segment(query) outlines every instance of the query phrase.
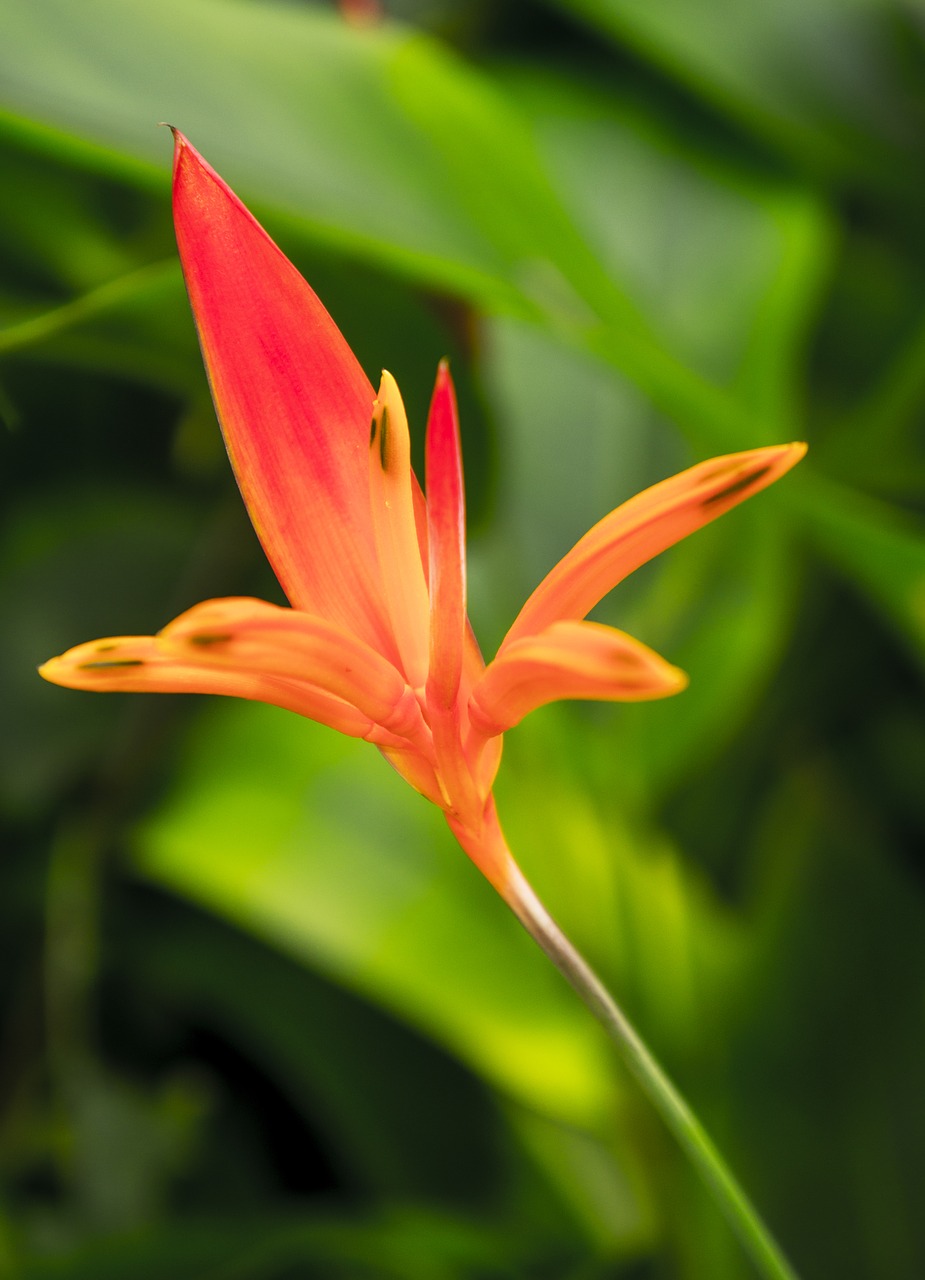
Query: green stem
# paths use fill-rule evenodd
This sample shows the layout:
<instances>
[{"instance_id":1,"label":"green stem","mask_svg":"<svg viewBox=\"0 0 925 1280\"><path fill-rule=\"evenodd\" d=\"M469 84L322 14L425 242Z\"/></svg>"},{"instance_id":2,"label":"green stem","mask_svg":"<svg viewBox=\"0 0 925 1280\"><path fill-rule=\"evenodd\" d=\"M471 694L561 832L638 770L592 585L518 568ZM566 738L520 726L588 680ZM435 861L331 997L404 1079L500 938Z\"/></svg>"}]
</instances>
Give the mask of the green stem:
<instances>
[{"instance_id":1,"label":"green stem","mask_svg":"<svg viewBox=\"0 0 925 1280\"><path fill-rule=\"evenodd\" d=\"M794 1271L696 1116L661 1067L596 974L553 921L526 880L517 872L503 895L526 930L556 966L609 1033L628 1066L712 1192L718 1204L763 1275L771 1280L798 1280Z\"/></svg>"}]
</instances>

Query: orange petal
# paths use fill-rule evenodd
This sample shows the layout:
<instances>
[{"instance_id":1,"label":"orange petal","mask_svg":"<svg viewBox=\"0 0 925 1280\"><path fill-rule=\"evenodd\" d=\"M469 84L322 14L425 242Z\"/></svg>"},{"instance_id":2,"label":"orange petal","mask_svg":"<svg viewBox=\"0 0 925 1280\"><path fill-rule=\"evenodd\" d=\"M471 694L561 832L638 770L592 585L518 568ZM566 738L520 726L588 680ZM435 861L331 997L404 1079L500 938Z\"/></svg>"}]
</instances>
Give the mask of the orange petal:
<instances>
[{"instance_id":1,"label":"orange petal","mask_svg":"<svg viewBox=\"0 0 925 1280\"><path fill-rule=\"evenodd\" d=\"M805 455L806 444L796 443L718 457L695 466L634 496L599 522L556 565L529 598L501 645L500 654L516 639L542 632L554 620L583 618L606 593L642 564L781 477Z\"/></svg>"},{"instance_id":2,"label":"orange petal","mask_svg":"<svg viewBox=\"0 0 925 1280\"><path fill-rule=\"evenodd\" d=\"M466 626L466 549L465 504L460 437L455 391L446 361L441 361L429 413L426 442L426 480L428 527L430 603L430 655L427 688L428 703L449 709L455 702L461 677Z\"/></svg>"},{"instance_id":3,"label":"orange petal","mask_svg":"<svg viewBox=\"0 0 925 1280\"><path fill-rule=\"evenodd\" d=\"M270 702L322 722L352 736L373 737L378 725L389 732L374 739L392 742L394 734L416 738L423 730L416 700L395 667L348 632L325 620L248 598L205 602L184 613L155 637L123 637L83 644L40 668L45 679L71 687L97 690L218 693Z\"/></svg>"},{"instance_id":4,"label":"orange petal","mask_svg":"<svg viewBox=\"0 0 925 1280\"><path fill-rule=\"evenodd\" d=\"M373 722L354 707L317 689L283 677L181 661L165 650L156 637L114 637L77 646L39 668L39 674L52 683L76 689L110 692L137 692L214 694L244 698L279 706L330 726L349 736L366 737L374 728Z\"/></svg>"},{"instance_id":5,"label":"orange petal","mask_svg":"<svg viewBox=\"0 0 925 1280\"><path fill-rule=\"evenodd\" d=\"M175 134L174 213L178 246L212 392L234 470L252 521L278 578L294 606L338 622L387 655L395 656L385 599L375 572L375 546L368 499L365 448L374 391L340 332L310 287L222 180L180 134Z\"/></svg>"},{"instance_id":6,"label":"orange petal","mask_svg":"<svg viewBox=\"0 0 925 1280\"><path fill-rule=\"evenodd\" d=\"M554 623L539 634L514 641L487 668L470 697L469 710L474 728L488 735L499 734L519 723L531 710L559 699L587 699L617 701L648 700L673 695L687 686L687 676L642 643L613 628L590 622L563 621Z\"/></svg>"},{"instance_id":7,"label":"orange petal","mask_svg":"<svg viewBox=\"0 0 925 1280\"><path fill-rule=\"evenodd\" d=\"M427 673L429 614L428 595L415 516L414 481L410 458L410 440L407 419L398 387L392 375L383 370L378 396L373 405L368 444L368 493L381 582L384 590L393 633L406 677L413 687L423 687Z\"/></svg>"}]
</instances>

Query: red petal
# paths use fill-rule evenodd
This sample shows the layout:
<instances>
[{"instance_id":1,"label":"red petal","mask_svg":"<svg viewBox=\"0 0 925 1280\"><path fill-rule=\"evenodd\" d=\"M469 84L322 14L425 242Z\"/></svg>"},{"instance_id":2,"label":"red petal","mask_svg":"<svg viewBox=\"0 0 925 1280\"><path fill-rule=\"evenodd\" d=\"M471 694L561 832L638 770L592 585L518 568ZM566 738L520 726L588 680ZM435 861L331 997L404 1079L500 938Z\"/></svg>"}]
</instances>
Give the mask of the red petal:
<instances>
[{"instance_id":1,"label":"red petal","mask_svg":"<svg viewBox=\"0 0 925 1280\"><path fill-rule=\"evenodd\" d=\"M805 455L805 444L789 444L729 455L706 461L650 488L627 501L593 527L552 570L532 594L502 643L499 655L513 640L540 632L556 620L583 618L606 593L642 564L781 477Z\"/></svg>"},{"instance_id":2,"label":"red petal","mask_svg":"<svg viewBox=\"0 0 925 1280\"><path fill-rule=\"evenodd\" d=\"M466 626L466 554L465 503L458 415L454 388L447 363L443 360L439 367L428 420L426 443L426 480L428 527L430 603L430 662L427 687L428 702L443 708L450 708L455 702L461 677Z\"/></svg>"},{"instance_id":3,"label":"red petal","mask_svg":"<svg viewBox=\"0 0 925 1280\"><path fill-rule=\"evenodd\" d=\"M180 134L175 134L174 210L178 247L219 419L245 504L271 563L293 606L337 621L390 657L395 656L385 604L375 573L374 541L369 507L366 450L374 392L355 357L314 292L227 186Z\"/></svg>"}]
</instances>

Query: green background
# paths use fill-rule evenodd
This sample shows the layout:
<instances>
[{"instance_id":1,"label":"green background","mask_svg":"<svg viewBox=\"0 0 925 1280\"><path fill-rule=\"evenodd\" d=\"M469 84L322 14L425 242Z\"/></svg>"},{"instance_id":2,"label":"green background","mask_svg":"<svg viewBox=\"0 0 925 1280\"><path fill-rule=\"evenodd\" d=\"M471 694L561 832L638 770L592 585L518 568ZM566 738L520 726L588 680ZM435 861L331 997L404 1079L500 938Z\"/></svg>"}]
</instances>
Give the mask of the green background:
<instances>
[{"instance_id":1,"label":"green background","mask_svg":"<svg viewBox=\"0 0 925 1280\"><path fill-rule=\"evenodd\" d=\"M489 655L536 581L594 521L636 490L710 454L805 437L810 457L785 481L636 574L597 611L689 670L690 691L659 705L547 707L509 735L496 794L513 849L550 909L602 973L711 1130L803 1277L919 1277L925 1274L925 906L923 902L925 593L925 7L920 0L792 0L765 6L711 0L403 0L383 23L354 27L329 6L249 0L2 0L0 95L0 1274L31 1280L417 1280L745 1279L751 1265L591 1019L458 850L439 819L367 747L271 708L209 699L97 697L42 685L34 666L76 642L153 631L196 600L229 593L280 598L237 498L213 417L172 241L167 120L181 128L259 215L321 295L373 380L388 366L404 390L418 451L437 359L450 355L460 391L469 506L471 618Z\"/></svg>"}]
</instances>

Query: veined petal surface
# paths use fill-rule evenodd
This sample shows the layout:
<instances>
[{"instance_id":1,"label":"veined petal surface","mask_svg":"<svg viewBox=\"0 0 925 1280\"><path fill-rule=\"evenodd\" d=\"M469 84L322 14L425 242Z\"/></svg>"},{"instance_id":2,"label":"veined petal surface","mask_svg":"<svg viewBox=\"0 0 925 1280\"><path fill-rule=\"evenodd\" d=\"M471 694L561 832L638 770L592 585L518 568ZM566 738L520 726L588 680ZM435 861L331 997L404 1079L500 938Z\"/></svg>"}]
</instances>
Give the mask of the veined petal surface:
<instances>
[{"instance_id":1,"label":"veined petal surface","mask_svg":"<svg viewBox=\"0 0 925 1280\"><path fill-rule=\"evenodd\" d=\"M565 699L587 699L617 701L652 700L680 692L688 683L686 675L639 641L614 628L591 622L559 621L538 634L515 640L487 668L470 696L469 709L473 727L486 734L499 734L517 724L531 711L550 702Z\"/></svg>"},{"instance_id":2,"label":"veined petal surface","mask_svg":"<svg viewBox=\"0 0 925 1280\"><path fill-rule=\"evenodd\" d=\"M583 618L611 589L642 564L780 478L805 455L806 445L798 443L759 449L710 459L655 485L628 500L593 527L551 571L531 595L502 642L499 654L517 639L539 633L557 620Z\"/></svg>"},{"instance_id":3,"label":"veined petal surface","mask_svg":"<svg viewBox=\"0 0 925 1280\"><path fill-rule=\"evenodd\" d=\"M178 247L215 404L235 473L250 516L273 568L293 606L337 621L389 657L395 656L385 601L375 573L375 550L368 496L366 447L374 392L351 350L314 292L240 201L181 134L177 133L174 169L174 215Z\"/></svg>"}]
</instances>

